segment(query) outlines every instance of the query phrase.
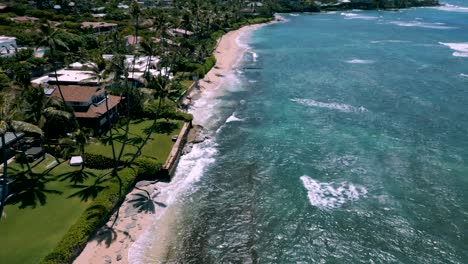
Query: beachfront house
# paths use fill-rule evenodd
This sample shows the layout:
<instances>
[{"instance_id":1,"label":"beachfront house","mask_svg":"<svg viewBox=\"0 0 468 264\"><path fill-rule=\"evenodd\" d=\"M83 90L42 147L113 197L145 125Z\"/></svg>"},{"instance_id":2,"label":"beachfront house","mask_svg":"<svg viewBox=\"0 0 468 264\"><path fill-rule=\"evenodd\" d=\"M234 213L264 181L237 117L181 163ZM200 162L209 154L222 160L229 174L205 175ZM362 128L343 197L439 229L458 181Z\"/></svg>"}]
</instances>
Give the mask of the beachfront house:
<instances>
[{"instance_id":1,"label":"beachfront house","mask_svg":"<svg viewBox=\"0 0 468 264\"><path fill-rule=\"evenodd\" d=\"M92 30L94 34L103 34L111 32L117 29L118 27L118 25L114 23L100 22L82 22L82 28Z\"/></svg>"},{"instance_id":2,"label":"beachfront house","mask_svg":"<svg viewBox=\"0 0 468 264\"><path fill-rule=\"evenodd\" d=\"M105 88L98 86L84 86L68 85L66 86L60 86L66 104L73 108L75 116L81 125L87 127L94 129L95 133L99 134L105 131L107 127L107 116L111 119L115 119L118 112L118 107L122 97L111 95L107 95ZM50 86L44 90L47 95L61 97L60 92L57 86ZM106 103L106 97L107 99L107 106Z\"/></svg>"},{"instance_id":3,"label":"beachfront house","mask_svg":"<svg viewBox=\"0 0 468 264\"><path fill-rule=\"evenodd\" d=\"M17 48L16 38L14 37L0 35L0 57L4 58L5 57L9 57L14 56L17 51L18 47Z\"/></svg>"}]
</instances>

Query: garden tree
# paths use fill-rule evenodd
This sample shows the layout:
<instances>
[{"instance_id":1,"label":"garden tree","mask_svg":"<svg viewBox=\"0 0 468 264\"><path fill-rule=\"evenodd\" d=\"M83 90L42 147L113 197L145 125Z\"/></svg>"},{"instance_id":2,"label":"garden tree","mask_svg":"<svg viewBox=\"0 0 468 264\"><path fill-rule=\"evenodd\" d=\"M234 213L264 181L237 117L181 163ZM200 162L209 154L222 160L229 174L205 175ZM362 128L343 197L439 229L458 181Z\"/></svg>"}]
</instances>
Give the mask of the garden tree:
<instances>
[{"instance_id":1,"label":"garden tree","mask_svg":"<svg viewBox=\"0 0 468 264\"><path fill-rule=\"evenodd\" d=\"M23 93L22 97L21 106L25 121L29 122L38 126L45 132L46 139L56 138L64 135L68 132L72 132L78 126L74 115L65 110L65 107L62 100L54 96L46 96L42 87L31 87ZM60 127L60 129L56 128Z\"/></svg>"},{"instance_id":2,"label":"garden tree","mask_svg":"<svg viewBox=\"0 0 468 264\"><path fill-rule=\"evenodd\" d=\"M156 46L153 39L148 38L144 38L142 42L140 44L139 53L142 55L147 57L147 65L144 72L144 76L145 76L149 73L151 60L152 60L156 50Z\"/></svg>"},{"instance_id":3,"label":"garden tree","mask_svg":"<svg viewBox=\"0 0 468 264\"><path fill-rule=\"evenodd\" d=\"M53 27L50 21L46 21L48 22L40 25L40 30L43 36L39 43L38 43L37 47L46 46L49 50L50 56L53 60L52 65L53 65L54 73L56 81L56 85L58 89L63 102L66 102L64 97L60 86L58 82L57 67L58 67L55 55L60 47L66 49L68 49L67 45L59 38L60 30L57 28Z\"/></svg>"},{"instance_id":4,"label":"garden tree","mask_svg":"<svg viewBox=\"0 0 468 264\"><path fill-rule=\"evenodd\" d=\"M0 216L2 215L3 209L5 202L6 197L8 172L7 155L7 148L5 140L5 134L9 131L16 133L17 132L23 132L34 133L43 136L43 131L38 127L32 124L25 122L18 118L21 114L17 106L16 101L11 94L0 94L0 134L2 145L2 153L4 158L2 179L0 187L2 191L1 193Z\"/></svg>"}]
</instances>

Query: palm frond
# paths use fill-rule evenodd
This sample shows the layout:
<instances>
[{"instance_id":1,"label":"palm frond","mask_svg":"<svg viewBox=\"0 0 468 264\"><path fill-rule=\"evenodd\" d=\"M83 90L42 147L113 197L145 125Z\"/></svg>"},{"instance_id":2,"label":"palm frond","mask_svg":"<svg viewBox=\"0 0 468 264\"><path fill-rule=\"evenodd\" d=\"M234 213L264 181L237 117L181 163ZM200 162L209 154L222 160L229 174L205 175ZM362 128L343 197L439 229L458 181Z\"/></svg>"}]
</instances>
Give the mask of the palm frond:
<instances>
[{"instance_id":1,"label":"palm frond","mask_svg":"<svg viewBox=\"0 0 468 264\"><path fill-rule=\"evenodd\" d=\"M73 116L72 114L66 111L60 110L58 110L53 107L49 107L44 110L44 114L48 116L58 116L63 117L67 119L71 119Z\"/></svg>"},{"instance_id":2,"label":"palm frond","mask_svg":"<svg viewBox=\"0 0 468 264\"><path fill-rule=\"evenodd\" d=\"M42 136L44 134L42 130L38 126L22 121L12 121L11 124L12 128L16 131L21 132L27 132L34 133L38 134Z\"/></svg>"}]
</instances>

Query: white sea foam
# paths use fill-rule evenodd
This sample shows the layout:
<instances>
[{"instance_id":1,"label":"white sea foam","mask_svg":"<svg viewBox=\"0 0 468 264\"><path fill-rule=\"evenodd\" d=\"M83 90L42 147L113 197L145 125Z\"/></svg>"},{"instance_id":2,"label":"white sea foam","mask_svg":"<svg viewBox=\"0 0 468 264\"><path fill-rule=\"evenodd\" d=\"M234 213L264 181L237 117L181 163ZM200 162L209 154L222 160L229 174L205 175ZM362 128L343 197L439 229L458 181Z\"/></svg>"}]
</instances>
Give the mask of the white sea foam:
<instances>
[{"instance_id":1,"label":"white sea foam","mask_svg":"<svg viewBox=\"0 0 468 264\"><path fill-rule=\"evenodd\" d=\"M254 52L252 52L252 58L254 62L256 62L258 57L258 54Z\"/></svg>"},{"instance_id":2,"label":"white sea foam","mask_svg":"<svg viewBox=\"0 0 468 264\"><path fill-rule=\"evenodd\" d=\"M294 16L295 17L299 16L299 14L293 13L291 13L290 16Z\"/></svg>"},{"instance_id":3,"label":"white sea foam","mask_svg":"<svg viewBox=\"0 0 468 264\"><path fill-rule=\"evenodd\" d=\"M449 43L439 42L439 44L446 46L447 46L453 50L456 51L452 53L453 56L458 57L468 57L468 42L460 43Z\"/></svg>"},{"instance_id":4,"label":"white sea foam","mask_svg":"<svg viewBox=\"0 0 468 264\"><path fill-rule=\"evenodd\" d=\"M303 184L308 193L307 195L311 205L316 207L322 210L331 210L339 208L347 202L354 202L358 200L363 197L366 197L367 191L363 186L355 185L351 183L346 182L336 183L332 182L328 183L326 182L322 183L315 180L308 176L305 175L300 177Z\"/></svg>"},{"instance_id":5,"label":"white sea foam","mask_svg":"<svg viewBox=\"0 0 468 264\"><path fill-rule=\"evenodd\" d=\"M182 156L178 165L175 175L167 186L161 188L158 197L165 197L164 201L158 199L158 202L165 204L168 207L172 207L177 206L178 197L183 193L189 193L194 183L200 180L208 166L215 162L215 156L217 152L217 145L213 140L209 139L201 143L194 145L191 152ZM152 225L153 227L148 228L131 246L129 249L128 254L129 263L141 264L148 263L148 258L147 253L151 251L157 237L158 230L155 230L157 221L165 216L169 208L165 208L162 212L157 212L154 216Z\"/></svg>"},{"instance_id":6,"label":"white sea foam","mask_svg":"<svg viewBox=\"0 0 468 264\"><path fill-rule=\"evenodd\" d=\"M460 73L459 76L464 78L468 78L468 74Z\"/></svg>"},{"instance_id":7,"label":"white sea foam","mask_svg":"<svg viewBox=\"0 0 468 264\"><path fill-rule=\"evenodd\" d=\"M352 19L370 20L374 20L379 18L378 17L365 15L353 13L341 13L341 15L345 17L345 19L351 20Z\"/></svg>"},{"instance_id":8,"label":"white sea foam","mask_svg":"<svg viewBox=\"0 0 468 264\"><path fill-rule=\"evenodd\" d=\"M296 99L291 99L291 101L307 106L323 108L342 111L343 112L367 112L368 110L362 106L358 107L354 107L350 105L337 103L334 102L330 103L319 102L311 99L307 99L295 98Z\"/></svg>"},{"instance_id":9,"label":"white sea foam","mask_svg":"<svg viewBox=\"0 0 468 264\"><path fill-rule=\"evenodd\" d=\"M355 59L354 59L349 60L345 61L346 63L353 64L371 64L375 62L372 60Z\"/></svg>"},{"instance_id":10,"label":"white sea foam","mask_svg":"<svg viewBox=\"0 0 468 264\"><path fill-rule=\"evenodd\" d=\"M430 7L432 8L443 11L454 12L461 12L463 13L468 12L468 7L462 7L454 5L448 4L444 4L444 5L436 7Z\"/></svg>"},{"instance_id":11,"label":"white sea foam","mask_svg":"<svg viewBox=\"0 0 468 264\"><path fill-rule=\"evenodd\" d=\"M447 24L441 23L422 22L420 21L392 21L388 23L403 27L418 27L422 28L441 29L453 29L457 27L454 27L445 25Z\"/></svg>"},{"instance_id":12,"label":"white sea foam","mask_svg":"<svg viewBox=\"0 0 468 264\"><path fill-rule=\"evenodd\" d=\"M240 122L244 120L242 119L241 119L235 116L235 113L234 113L230 116L229 116L225 123L236 122Z\"/></svg>"},{"instance_id":13,"label":"white sea foam","mask_svg":"<svg viewBox=\"0 0 468 264\"><path fill-rule=\"evenodd\" d=\"M374 41L370 41L370 43L374 44L389 43L407 43L410 41L398 40L378 40Z\"/></svg>"}]
</instances>

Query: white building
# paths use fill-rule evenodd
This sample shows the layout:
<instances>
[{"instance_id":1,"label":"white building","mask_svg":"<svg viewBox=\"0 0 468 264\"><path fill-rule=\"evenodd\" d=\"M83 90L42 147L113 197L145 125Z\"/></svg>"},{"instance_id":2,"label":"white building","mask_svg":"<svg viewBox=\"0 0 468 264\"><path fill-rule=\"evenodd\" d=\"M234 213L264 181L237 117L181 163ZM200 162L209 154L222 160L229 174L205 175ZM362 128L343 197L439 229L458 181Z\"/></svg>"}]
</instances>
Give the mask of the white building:
<instances>
[{"instance_id":1,"label":"white building","mask_svg":"<svg viewBox=\"0 0 468 264\"><path fill-rule=\"evenodd\" d=\"M45 84L52 85L56 84L63 85L74 85L99 86L100 84L99 79L93 78L94 74L90 69L93 65L89 63L84 64L76 62L71 64L66 68L57 70L57 77L53 71L47 75L38 78L31 81L32 84L39 86ZM166 75L169 74L170 69L165 68L161 69L158 69L159 57L151 57L151 60L148 56L138 57L135 58L133 55L125 55L125 64L127 65L129 73L129 79L137 82L141 87L144 83L144 73L148 72L154 76ZM103 55L103 59L108 61L112 59L114 55ZM173 79L172 74L168 78Z\"/></svg>"},{"instance_id":2,"label":"white building","mask_svg":"<svg viewBox=\"0 0 468 264\"><path fill-rule=\"evenodd\" d=\"M9 57L14 56L18 49L15 37L3 36L4 35L0 36L0 57Z\"/></svg>"}]
</instances>

